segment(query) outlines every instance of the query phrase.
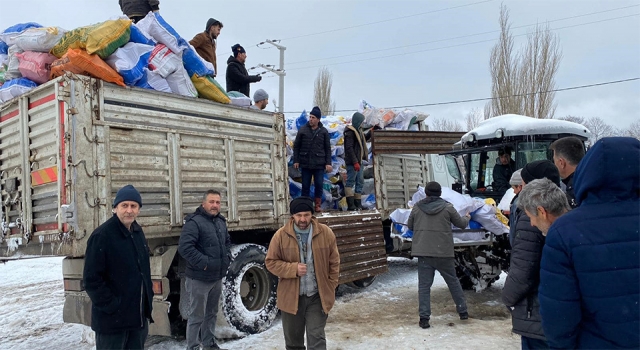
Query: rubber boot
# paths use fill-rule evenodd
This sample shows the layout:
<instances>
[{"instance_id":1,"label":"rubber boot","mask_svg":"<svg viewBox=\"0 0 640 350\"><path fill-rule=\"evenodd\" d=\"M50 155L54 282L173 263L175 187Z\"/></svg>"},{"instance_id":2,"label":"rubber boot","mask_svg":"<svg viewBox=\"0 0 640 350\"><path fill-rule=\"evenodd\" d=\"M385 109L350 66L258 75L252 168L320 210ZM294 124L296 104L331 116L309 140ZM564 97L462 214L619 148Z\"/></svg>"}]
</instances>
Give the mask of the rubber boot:
<instances>
[{"instance_id":1,"label":"rubber boot","mask_svg":"<svg viewBox=\"0 0 640 350\"><path fill-rule=\"evenodd\" d=\"M322 202L322 198L315 198L315 207L314 209L316 213L320 213L322 210L321 206Z\"/></svg>"},{"instance_id":2,"label":"rubber boot","mask_svg":"<svg viewBox=\"0 0 640 350\"><path fill-rule=\"evenodd\" d=\"M354 196L354 192L352 188L346 187L345 189L345 193L346 199L348 206L347 210L350 211L358 210L355 204Z\"/></svg>"},{"instance_id":3,"label":"rubber boot","mask_svg":"<svg viewBox=\"0 0 640 350\"><path fill-rule=\"evenodd\" d=\"M358 210L362 210L363 208L362 206L361 195L360 193L356 193L354 196L354 203L357 211Z\"/></svg>"}]
</instances>

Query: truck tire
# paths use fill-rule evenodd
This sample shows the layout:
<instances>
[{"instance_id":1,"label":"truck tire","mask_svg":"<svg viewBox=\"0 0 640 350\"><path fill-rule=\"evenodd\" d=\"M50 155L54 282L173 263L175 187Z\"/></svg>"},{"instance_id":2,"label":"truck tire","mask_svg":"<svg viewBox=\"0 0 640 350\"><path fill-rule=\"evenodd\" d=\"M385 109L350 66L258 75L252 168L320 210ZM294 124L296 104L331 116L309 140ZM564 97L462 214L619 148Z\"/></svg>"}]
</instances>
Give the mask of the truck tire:
<instances>
[{"instance_id":1,"label":"truck tire","mask_svg":"<svg viewBox=\"0 0 640 350\"><path fill-rule=\"evenodd\" d=\"M265 268L266 247L254 244L243 244L232 247L232 260L224 279L222 305L224 316L229 324L240 332L248 334L253 334L261 332L267 329L277 315L276 298L277 279Z\"/></svg>"},{"instance_id":2,"label":"truck tire","mask_svg":"<svg viewBox=\"0 0 640 350\"><path fill-rule=\"evenodd\" d=\"M372 276L366 278L346 283L347 286L354 289L363 289L368 287L373 284L376 278L376 276Z\"/></svg>"}]
</instances>

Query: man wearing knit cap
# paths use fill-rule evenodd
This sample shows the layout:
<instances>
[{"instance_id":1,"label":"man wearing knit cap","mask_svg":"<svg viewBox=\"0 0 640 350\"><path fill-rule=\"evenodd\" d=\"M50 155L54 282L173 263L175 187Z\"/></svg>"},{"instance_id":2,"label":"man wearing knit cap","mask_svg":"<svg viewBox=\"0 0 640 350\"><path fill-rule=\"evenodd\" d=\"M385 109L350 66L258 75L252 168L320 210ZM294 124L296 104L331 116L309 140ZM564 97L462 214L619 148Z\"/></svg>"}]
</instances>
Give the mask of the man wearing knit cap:
<instances>
[{"instance_id":1,"label":"man wearing knit cap","mask_svg":"<svg viewBox=\"0 0 640 350\"><path fill-rule=\"evenodd\" d=\"M223 27L223 23L213 18L211 18L207 21L205 31L198 34L189 42L195 49L200 56L214 66L214 78L218 74L216 54L216 41Z\"/></svg>"},{"instance_id":2,"label":"man wearing knit cap","mask_svg":"<svg viewBox=\"0 0 640 350\"><path fill-rule=\"evenodd\" d=\"M324 173L328 173L332 171L331 160L331 153L329 133L320 121L321 113L319 107L314 106L309 115L309 121L299 129L294 142L294 169L301 169L302 183L301 196L310 196L311 177L314 181L314 189L315 211L320 212L321 208L323 191Z\"/></svg>"},{"instance_id":3,"label":"man wearing knit cap","mask_svg":"<svg viewBox=\"0 0 640 350\"><path fill-rule=\"evenodd\" d=\"M151 11L155 12L159 12L159 0L119 0L119 4L122 12L134 22L132 23L136 23L145 17Z\"/></svg>"},{"instance_id":4,"label":"man wearing knit cap","mask_svg":"<svg viewBox=\"0 0 640 350\"><path fill-rule=\"evenodd\" d=\"M362 124L365 118L361 113L355 112L352 117L351 125L347 126L344 132L344 147L345 161L347 172L347 179L345 189L345 193L348 206L348 210L362 210L361 197L364 183L364 179L363 175L364 171L361 164L362 161L367 159L368 155L368 151L365 137L362 131Z\"/></svg>"},{"instance_id":5,"label":"man wearing knit cap","mask_svg":"<svg viewBox=\"0 0 640 350\"><path fill-rule=\"evenodd\" d=\"M232 45L232 51L233 55L229 57L227 61L226 78L226 85L227 91L237 91L248 97L250 96L250 83L260 82L262 78L260 75L249 75L245 65L247 55L245 49L239 44Z\"/></svg>"},{"instance_id":6,"label":"man wearing knit cap","mask_svg":"<svg viewBox=\"0 0 640 350\"><path fill-rule=\"evenodd\" d=\"M554 163L558 169L561 179L565 186L565 192L571 208L574 209L578 206L575 197L573 185L573 176L577 166L585 155L585 148L583 143L578 137L564 137L553 142L550 146L550 148L553 152L553 159Z\"/></svg>"},{"instance_id":7,"label":"man wearing knit cap","mask_svg":"<svg viewBox=\"0 0 640 350\"><path fill-rule=\"evenodd\" d=\"M254 101L254 105L250 106L251 109L262 110L264 110L268 104L268 99L269 97L266 91L262 89L258 89L254 94L253 99Z\"/></svg>"},{"instance_id":8,"label":"man wearing knit cap","mask_svg":"<svg viewBox=\"0 0 640 350\"><path fill-rule=\"evenodd\" d=\"M468 319L466 300L455 269L454 246L452 230L452 224L461 229L467 228L470 218L469 213L464 217L460 216L452 204L441 198L441 185L437 182L428 182L425 187L426 198L418 202L412 209L407 224L409 229L413 231L413 238L411 255L418 257L419 310L419 327L424 328L430 328L429 324L431 312L430 301L430 289L433 283L435 270L439 272L446 282L456 305L456 309L461 320Z\"/></svg>"},{"instance_id":9,"label":"man wearing knit cap","mask_svg":"<svg viewBox=\"0 0 640 350\"><path fill-rule=\"evenodd\" d=\"M148 321L152 322L152 309L153 293L150 270L149 251L143 231L136 221L142 205L141 194L131 185L126 185L118 191L113 202L113 216L93 231L87 243L83 276L84 286L92 302L91 313L91 328L96 332L96 349L143 349L148 333Z\"/></svg>"},{"instance_id":10,"label":"man wearing knit cap","mask_svg":"<svg viewBox=\"0 0 640 350\"><path fill-rule=\"evenodd\" d=\"M538 294L540 271L540 264L542 252L546 240L540 229L531 225L531 220L519 206L516 210L516 221L509 224L515 227L515 237L511 238L512 242L512 248L509 272L502 293L502 300L512 313L512 332L521 335L522 349L542 349L548 347L542 327L539 309ZM540 160L526 164L521 171L521 175L523 182L523 191L532 180L547 178L559 188L560 178L558 170L550 160Z\"/></svg>"},{"instance_id":11,"label":"man wearing knit cap","mask_svg":"<svg viewBox=\"0 0 640 350\"><path fill-rule=\"evenodd\" d=\"M270 243L265 262L267 269L279 278L277 293L277 307L282 311L282 324L286 349L305 349L304 335L306 330L306 349L313 350L326 349L326 341L325 328L328 315L335 302L335 291L338 285L340 261L335 235L329 227L318 222L314 216L314 203L310 197L298 197L290 203L291 220L275 233Z\"/></svg>"}]
</instances>

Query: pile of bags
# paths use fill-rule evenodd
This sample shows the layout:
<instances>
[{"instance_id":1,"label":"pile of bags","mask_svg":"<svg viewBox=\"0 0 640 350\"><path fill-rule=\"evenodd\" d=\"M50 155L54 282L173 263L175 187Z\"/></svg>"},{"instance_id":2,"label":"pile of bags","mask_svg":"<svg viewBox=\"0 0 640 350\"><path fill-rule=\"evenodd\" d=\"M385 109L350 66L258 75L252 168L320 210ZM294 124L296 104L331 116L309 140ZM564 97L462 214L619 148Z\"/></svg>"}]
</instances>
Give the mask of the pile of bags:
<instances>
[{"instance_id":1,"label":"pile of bags","mask_svg":"<svg viewBox=\"0 0 640 350\"><path fill-rule=\"evenodd\" d=\"M335 209L347 211L346 198L344 194L344 186L346 182L346 166L344 158L344 132L346 127L351 124L351 116L322 116L321 121L328 132L330 137L332 165L333 170L331 174L325 174L323 188L323 201L322 206L323 210ZM394 118L389 119L389 123L378 123L378 117L384 109L376 109L363 100L360 104L359 112L366 116L362 127L366 133L373 129L419 130L416 122L419 112L408 110L397 111L391 110L385 110L394 114ZM289 188L291 197L295 198L301 195L301 172L293 167L293 145L299 128L308 123L308 115L305 110L299 117L286 119L287 159L289 167ZM366 209L375 209L374 182L372 168L372 154L368 153L368 161L364 161L360 164L364 170L365 183L363 188L362 201L362 207ZM314 186L312 182L311 187L311 197L314 192ZM368 148L371 152L371 147L369 143Z\"/></svg>"},{"instance_id":2,"label":"pile of bags","mask_svg":"<svg viewBox=\"0 0 640 350\"><path fill-rule=\"evenodd\" d=\"M496 235L502 235L509 232L508 221L497 208L493 199L472 198L467 194L464 195L443 186L442 191L441 198L451 203L459 214L463 216L469 213L471 218L467 229L484 229ZM390 217L394 225L394 231L404 239L411 240L414 233L406 226L411 210L400 208L391 213ZM466 232L454 232L454 242L467 241L476 241L485 239L484 232L480 231ZM420 201L426 197L424 187L420 186L408 203L408 207L411 208Z\"/></svg>"},{"instance_id":3,"label":"pile of bags","mask_svg":"<svg viewBox=\"0 0 640 350\"><path fill-rule=\"evenodd\" d=\"M135 25L127 18L116 19L67 31L58 27L43 27L36 23L23 23L12 26L0 33L0 103L20 95L39 85L68 72L90 76L123 86L131 86L194 97L200 97L227 104L232 102L226 91L213 79L214 71L213 65L200 57L192 46L185 40L157 13L151 12Z\"/></svg>"}]
</instances>

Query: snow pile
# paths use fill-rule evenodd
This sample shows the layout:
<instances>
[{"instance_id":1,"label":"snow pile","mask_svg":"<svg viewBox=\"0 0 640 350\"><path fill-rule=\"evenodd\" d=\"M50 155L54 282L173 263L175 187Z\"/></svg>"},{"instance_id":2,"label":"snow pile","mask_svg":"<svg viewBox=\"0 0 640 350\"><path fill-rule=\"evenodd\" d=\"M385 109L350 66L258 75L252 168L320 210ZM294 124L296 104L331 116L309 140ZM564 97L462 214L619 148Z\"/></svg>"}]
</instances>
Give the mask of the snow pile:
<instances>
[{"instance_id":1,"label":"snow pile","mask_svg":"<svg viewBox=\"0 0 640 350\"><path fill-rule=\"evenodd\" d=\"M474 136L476 140L491 139L496 137L496 131L501 129L504 137L524 135L532 135L563 134L567 133L571 134L580 135L589 138L591 135L590 131L583 125L563 120L547 119L538 119L520 115L511 114L507 114L485 120L479 123L477 127L462 136L461 140L467 140L470 135Z\"/></svg>"}]
</instances>

